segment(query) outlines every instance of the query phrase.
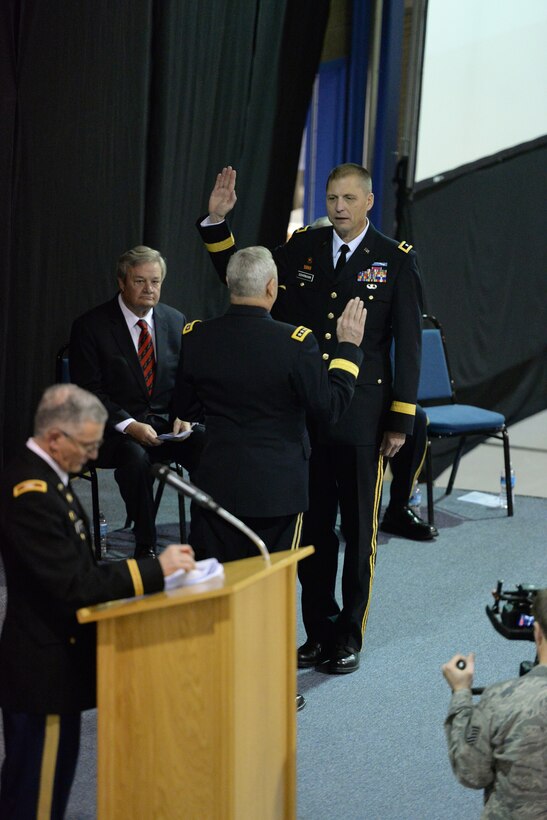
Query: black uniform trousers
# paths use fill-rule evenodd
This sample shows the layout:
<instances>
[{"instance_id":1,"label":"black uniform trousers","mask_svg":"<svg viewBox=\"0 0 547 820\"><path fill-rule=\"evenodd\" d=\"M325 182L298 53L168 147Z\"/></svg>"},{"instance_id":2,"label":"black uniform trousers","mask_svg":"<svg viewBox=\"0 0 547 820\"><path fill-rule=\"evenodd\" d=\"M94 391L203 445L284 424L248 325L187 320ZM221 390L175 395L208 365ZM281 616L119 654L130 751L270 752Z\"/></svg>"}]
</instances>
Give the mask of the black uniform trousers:
<instances>
[{"instance_id":1,"label":"black uniform trousers","mask_svg":"<svg viewBox=\"0 0 547 820\"><path fill-rule=\"evenodd\" d=\"M60 820L64 818L77 763L79 749L81 714L47 715L16 713L3 709L2 713L6 757L2 769L0 795L0 819L5 820L35 820L43 817L49 820Z\"/></svg>"},{"instance_id":2,"label":"black uniform trousers","mask_svg":"<svg viewBox=\"0 0 547 820\"><path fill-rule=\"evenodd\" d=\"M302 542L304 546L313 545L316 552L298 565L299 578L302 585L302 615L308 638L328 645L348 648L360 652L367 619L375 567L379 505L380 507L384 464L379 452L379 445L361 446L316 443L312 445L310 464L310 503L308 512L304 516ZM335 529L339 505L341 529L345 544L342 580L342 610L336 601L335 586L339 556L339 539Z\"/></svg>"},{"instance_id":3,"label":"black uniform trousers","mask_svg":"<svg viewBox=\"0 0 547 820\"><path fill-rule=\"evenodd\" d=\"M214 557L223 563L255 556L259 554L258 548L250 538L218 515L198 506L193 502L191 506L191 531L189 540L198 560ZM241 521L258 535L265 544L270 553L299 548L300 544L303 517L300 513L283 516L263 517L238 516Z\"/></svg>"},{"instance_id":4,"label":"black uniform trousers","mask_svg":"<svg viewBox=\"0 0 547 820\"><path fill-rule=\"evenodd\" d=\"M128 517L134 522L135 543L154 547L156 542L155 511L154 507L153 484L154 480L151 471L151 464L179 462L191 475L198 462L204 435L196 430L187 439L180 441L167 441L158 446L144 447L128 435L116 433L106 438L102 446L95 467L115 468L114 476L125 504Z\"/></svg>"},{"instance_id":5,"label":"black uniform trousers","mask_svg":"<svg viewBox=\"0 0 547 820\"><path fill-rule=\"evenodd\" d=\"M399 511L407 505L413 490L414 484L421 470L425 459L427 447L427 426L428 422L426 412L417 404L414 425L412 434L407 434L404 445L395 457L390 459L390 465L393 477L390 488L390 500L386 511Z\"/></svg>"}]
</instances>

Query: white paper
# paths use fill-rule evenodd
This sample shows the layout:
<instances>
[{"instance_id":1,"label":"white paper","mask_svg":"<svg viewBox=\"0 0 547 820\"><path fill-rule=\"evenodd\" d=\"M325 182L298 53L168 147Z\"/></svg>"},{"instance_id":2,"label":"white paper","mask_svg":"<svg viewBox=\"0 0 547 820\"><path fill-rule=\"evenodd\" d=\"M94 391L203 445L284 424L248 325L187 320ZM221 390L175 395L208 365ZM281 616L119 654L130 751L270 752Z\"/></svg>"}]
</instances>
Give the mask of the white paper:
<instances>
[{"instance_id":1,"label":"white paper","mask_svg":"<svg viewBox=\"0 0 547 820\"><path fill-rule=\"evenodd\" d=\"M177 434L172 433L168 433L162 434L158 436L159 439L165 441L177 440L181 440L185 439L192 434L193 430L192 429L183 431Z\"/></svg>"},{"instance_id":2,"label":"white paper","mask_svg":"<svg viewBox=\"0 0 547 820\"><path fill-rule=\"evenodd\" d=\"M492 508L499 508L500 504L499 500L499 496L476 491L474 491L461 496L457 500L473 503Z\"/></svg>"},{"instance_id":3,"label":"white paper","mask_svg":"<svg viewBox=\"0 0 547 820\"><path fill-rule=\"evenodd\" d=\"M182 586L195 585L214 578L224 576L224 566L215 558L210 558L196 562L195 569L188 572L182 570L178 570L165 578L164 585L164 590L171 590Z\"/></svg>"}]
</instances>

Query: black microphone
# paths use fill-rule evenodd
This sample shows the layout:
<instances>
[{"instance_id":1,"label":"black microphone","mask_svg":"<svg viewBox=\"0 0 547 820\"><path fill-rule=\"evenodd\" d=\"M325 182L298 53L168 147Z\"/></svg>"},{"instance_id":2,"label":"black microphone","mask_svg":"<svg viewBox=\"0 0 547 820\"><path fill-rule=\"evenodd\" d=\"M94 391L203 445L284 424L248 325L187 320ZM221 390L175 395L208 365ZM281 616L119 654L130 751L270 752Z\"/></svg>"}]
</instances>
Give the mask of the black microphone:
<instances>
[{"instance_id":1,"label":"black microphone","mask_svg":"<svg viewBox=\"0 0 547 820\"><path fill-rule=\"evenodd\" d=\"M170 485L180 494L186 495L199 505L213 512L230 523L234 527L244 533L256 546L267 564L271 564L269 552L263 540L243 522L216 503L209 495L162 464L154 464L151 468L153 475L162 482Z\"/></svg>"},{"instance_id":2,"label":"black microphone","mask_svg":"<svg viewBox=\"0 0 547 820\"><path fill-rule=\"evenodd\" d=\"M154 476L164 483L168 484L175 489L178 493L183 494L189 497L199 505L216 512L220 509L219 505L210 496L190 482L186 480L163 464L154 464L151 469Z\"/></svg>"}]
</instances>

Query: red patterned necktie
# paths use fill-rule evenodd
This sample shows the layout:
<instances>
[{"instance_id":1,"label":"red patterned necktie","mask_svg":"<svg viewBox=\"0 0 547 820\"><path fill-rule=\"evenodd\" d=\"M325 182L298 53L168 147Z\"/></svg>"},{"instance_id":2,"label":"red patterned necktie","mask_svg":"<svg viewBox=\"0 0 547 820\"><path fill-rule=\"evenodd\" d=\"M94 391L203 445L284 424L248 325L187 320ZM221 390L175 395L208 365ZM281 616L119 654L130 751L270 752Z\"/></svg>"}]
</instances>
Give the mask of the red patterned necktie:
<instances>
[{"instance_id":1,"label":"red patterned necktie","mask_svg":"<svg viewBox=\"0 0 547 820\"><path fill-rule=\"evenodd\" d=\"M153 390L154 385L156 364L152 339L148 325L144 320L138 320L137 325L141 328L138 344L138 354L149 395L151 395Z\"/></svg>"}]
</instances>

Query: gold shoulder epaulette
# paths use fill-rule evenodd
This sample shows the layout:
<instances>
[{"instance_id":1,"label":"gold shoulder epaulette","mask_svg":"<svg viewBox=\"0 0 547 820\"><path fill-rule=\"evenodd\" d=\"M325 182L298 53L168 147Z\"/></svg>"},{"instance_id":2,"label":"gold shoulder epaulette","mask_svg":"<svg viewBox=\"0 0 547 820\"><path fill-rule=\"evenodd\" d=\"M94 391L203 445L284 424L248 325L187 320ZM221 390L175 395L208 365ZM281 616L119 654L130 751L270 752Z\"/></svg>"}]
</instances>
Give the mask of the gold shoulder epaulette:
<instances>
[{"instance_id":1,"label":"gold shoulder epaulette","mask_svg":"<svg viewBox=\"0 0 547 820\"><path fill-rule=\"evenodd\" d=\"M36 479L30 479L19 483L13 487L13 497L16 498L21 495L28 492L34 492L47 493L47 481Z\"/></svg>"},{"instance_id":2,"label":"gold shoulder epaulette","mask_svg":"<svg viewBox=\"0 0 547 820\"><path fill-rule=\"evenodd\" d=\"M291 338L297 341L302 342L312 331L308 328L304 326L298 326L291 335Z\"/></svg>"},{"instance_id":3,"label":"gold shoulder epaulette","mask_svg":"<svg viewBox=\"0 0 547 820\"><path fill-rule=\"evenodd\" d=\"M401 241L399 245L398 244L398 249L404 252L404 253L408 253L412 249L413 245L408 243L405 241Z\"/></svg>"},{"instance_id":4,"label":"gold shoulder epaulette","mask_svg":"<svg viewBox=\"0 0 547 820\"><path fill-rule=\"evenodd\" d=\"M203 321L198 319L186 324L183 329L182 334L184 335L191 332L196 324L202 322L200 321Z\"/></svg>"},{"instance_id":5,"label":"gold shoulder epaulette","mask_svg":"<svg viewBox=\"0 0 547 820\"><path fill-rule=\"evenodd\" d=\"M294 233L295 234L296 234L307 231L308 230L310 226L309 225L305 225L307 226L304 226L295 230Z\"/></svg>"}]
</instances>

